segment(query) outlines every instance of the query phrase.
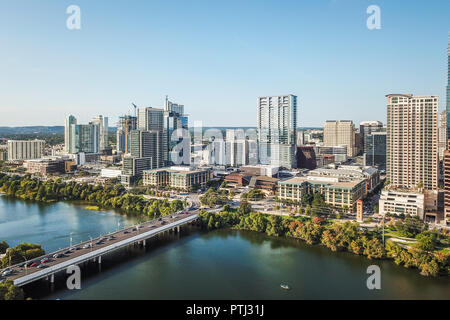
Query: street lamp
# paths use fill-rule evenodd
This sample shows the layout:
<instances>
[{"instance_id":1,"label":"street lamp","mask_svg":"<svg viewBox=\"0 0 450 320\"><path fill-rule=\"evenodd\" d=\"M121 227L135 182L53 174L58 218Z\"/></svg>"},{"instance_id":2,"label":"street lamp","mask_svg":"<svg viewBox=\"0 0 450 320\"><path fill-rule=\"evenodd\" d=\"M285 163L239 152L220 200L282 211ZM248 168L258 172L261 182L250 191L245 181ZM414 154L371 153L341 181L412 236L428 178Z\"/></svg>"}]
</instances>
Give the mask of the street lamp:
<instances>
[{"instance_id":1,"label":"street lamp","mask_svg":"<svg viewBox=\"0 0 450 320\"><path fill-rule=\"evenodd\" d=\"M25 255L21 254L20 255L24 258L25 262L25 266L24 264L25 270L26 276L27 274L27 269L28 271L27 266L27 259Z\"/></svg>"},{"instance_id":2,"label":"street lamp","mask_svg":"<svg viewBox=\"0 0 450 320\"><path fill-rule=\"evenodd\" d=\"M90 250L92 253L92 238L89 234L90 242Z\"/></svg>"}]
</instances>

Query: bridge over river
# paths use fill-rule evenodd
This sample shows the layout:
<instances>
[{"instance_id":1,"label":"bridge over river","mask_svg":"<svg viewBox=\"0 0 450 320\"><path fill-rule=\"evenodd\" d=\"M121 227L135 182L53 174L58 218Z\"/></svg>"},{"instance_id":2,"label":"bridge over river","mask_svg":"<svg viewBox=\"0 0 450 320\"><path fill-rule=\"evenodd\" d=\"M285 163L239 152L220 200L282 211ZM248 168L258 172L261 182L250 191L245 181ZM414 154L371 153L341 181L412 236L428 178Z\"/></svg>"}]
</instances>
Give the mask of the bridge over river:
<instances>
[{"instance_id":1,"label":"bridge over river","mask_svg":"<svg viewBox=\"0 0 450 320\"><path fill-rule=\"evenodd\" d=\"M48 279L53 283L55 274L59 272L67 270L68 267L90 261L101 263L102 256L125 247L132 245L136 243L140 243L145 246L147 240L159 234L170 231L179 232L180 227L197 219L199 212L198 210L194 210L185 212L174 214L140 224L141 225L126 228L99 238L91 239L68 248L59 250L20 264L9 267L8 275L2 277L8 280L12 280L16 286L23 286L33 282L44 278ZM32 262L38 262L36 263L43 266L41 268L26 266ZM48 258L48 262L40 263L43 258Z\"/></svg>"}]
</instances>

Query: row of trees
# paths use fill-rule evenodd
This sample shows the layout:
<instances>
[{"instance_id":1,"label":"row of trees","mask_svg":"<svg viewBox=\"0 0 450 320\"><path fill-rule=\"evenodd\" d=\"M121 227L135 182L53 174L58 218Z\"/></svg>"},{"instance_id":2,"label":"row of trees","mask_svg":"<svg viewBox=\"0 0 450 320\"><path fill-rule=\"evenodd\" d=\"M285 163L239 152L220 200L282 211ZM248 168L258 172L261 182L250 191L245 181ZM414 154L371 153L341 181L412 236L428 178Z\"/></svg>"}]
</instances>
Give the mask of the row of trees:
<instances>
[{"instance_id":1,"label":"row of trees","mask_svg":"<svg viewBox=\"0 0 450 320\"><path fill-rule=\"evenodd\" d=\"M23 262L28 261L46 254L45 253L41 246L42 245L26 243L22 243L13 248L9 248L6 252L5 256L1 260L1 267L3 268Z\"/></svg>"},{"instance_id":2,"label":"row of trees","mask_svg":"<svg viewBox=\"0 0 450 320\"><path fill-rule=\"evenodd\" d=\"M103 209L116 209L128 214L146 215L151 217L168 215L183 209L187 205L180 200L169 201L167 200L148 200L139 195L128 194L121 184L100 186L101 185L81 184L73 181L66 183L60 179L43 181L29 176L22 177L5 175L0 173L0 192L4 192L9 196L21 199L45 202L50 202L66 200L80 200L97 206Z\"/></svg>"},{"instance_id":3,"label":"row of trees","mask_svg":"<svg viewBox=\"0 0 450 320\"><path fill-rule=\"evenodd\" d=\"M200 201L204 206L213 207L217 205L221 205L225 204L228 200L229 195L229 191L225 189L214 190L214 188L209 188L206 193L199 197Z\"/></svg>"},{"instance_id":4,"label":"row of trees","mask_svg":"<svg viewBox=\"0 0 450 320\"><path fill-rule=\"evenodd\" d=\"M241 194L241 199L243 200L256 201L264 199L266 197L264 193L261 190L257 189L253 189L249 191L249 192Z\"/></svg>"},{"instance_id":5,"label":"row of trees","mask_svg":"<svg viewBox=\"0 0 450 320\"><path fill-rule=\"evenodd\" d=\"M437 276L439 273L448 275L450 264L449 258L450 254L439 251L434 252L432 251L422 250L420 240L417 244L407 248L401 247L392 240L388 240L386 243L386 251L387 257L393 259L397 265L401 265L407 268L416 268L420 270L422 275L429 276Z\"/></svg>"},{"instance_id":6,"label":"row of trees","mask_svg":"<svg viewBox=\"0 0 450 320\"><path fill-rule=\"evenodd\" d=\"M245 212L241 208L237 210L228 209L218 214L201 211L198 222L202 227L208 229L231 228L243 230L248 230L265 233L271 236L284 236L300 239L310 244L321 244L333 251L346 251L372 259L394 259L395 263L409 268L414 267L419 269L423 275L436 276L440 273L447 274L450 264L449 259L450 255L440 252L432 252L433 247L424 245L429 243L429 235L423 235L424 240L412 248L406 249L399 246L392 241L388 241L386 249L381 241L379 231L369 232L365 229L360 228L359 224L352 222L338 223L325 221L319 217L309 218L300 217L296 218Z\"/></svg>"}]
</instances>

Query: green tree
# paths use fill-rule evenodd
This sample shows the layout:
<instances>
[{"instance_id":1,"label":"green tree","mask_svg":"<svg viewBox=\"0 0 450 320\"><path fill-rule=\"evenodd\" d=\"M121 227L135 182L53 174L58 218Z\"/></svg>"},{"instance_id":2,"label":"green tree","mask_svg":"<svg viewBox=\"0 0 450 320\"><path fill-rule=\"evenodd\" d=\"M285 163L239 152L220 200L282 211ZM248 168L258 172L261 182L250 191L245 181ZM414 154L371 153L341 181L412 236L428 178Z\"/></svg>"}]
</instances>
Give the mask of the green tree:
<instances>
[{"instance_id":1,"label":"green tree","mask_svg":"<svg viewBox=\"0 0 450 320\"><path fill-rule=\"evenodd\" d=\"M15 286L12 281L7 281L3 283L0 283L0 300L24 300L24 294L23 290L19 287Z\"/></svg>"},{"instance_id":2,"label":"green tree","mask_svg":"<svg viewBox=\"0 0 450 320\"><path fill-rule=\"evenodd\" d=\"M6 241L2 241L1 243L0 241L0 254L4 254L9 247L8 243Z\"/></svg>"}]
</instances>

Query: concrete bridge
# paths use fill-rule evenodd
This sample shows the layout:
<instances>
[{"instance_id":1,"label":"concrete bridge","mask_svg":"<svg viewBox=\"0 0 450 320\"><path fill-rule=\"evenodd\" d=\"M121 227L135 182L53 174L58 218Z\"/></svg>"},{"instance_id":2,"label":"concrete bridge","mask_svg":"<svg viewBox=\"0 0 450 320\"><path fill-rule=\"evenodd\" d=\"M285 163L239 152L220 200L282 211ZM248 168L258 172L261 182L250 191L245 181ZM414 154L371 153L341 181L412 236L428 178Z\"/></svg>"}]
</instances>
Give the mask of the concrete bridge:
<instances>
[{"instance_id":1,"label":"concrete bridge","mask_svg":"<svg viewBox=\"0 0 450 320\"><path fill-rule=\"evenodd\" d=\"M13 272L5 277L8 280L12 280L16 286L23 286L43 278L47 278L53 283L55 274L59 272L67 270L68 266L77 265L89 261L97 261L100 265L103 256L116 250L132 245L136 243L140 243L145 246L147 240L159 234L170 231L179 232L180 226L191 222L197 219L199 213L198 209L167 216L143 223L137 226L129 227L100 238L96 238L76 245L71 248L62 249L31 260L40 264L41 259L48 258L48 262L41 264L45 268L31 267L21 264L15 265L8 268ZM57 254L62 256L58 258L53 258Z\"/></svg>"}]
</instances>

